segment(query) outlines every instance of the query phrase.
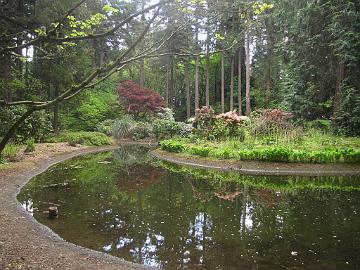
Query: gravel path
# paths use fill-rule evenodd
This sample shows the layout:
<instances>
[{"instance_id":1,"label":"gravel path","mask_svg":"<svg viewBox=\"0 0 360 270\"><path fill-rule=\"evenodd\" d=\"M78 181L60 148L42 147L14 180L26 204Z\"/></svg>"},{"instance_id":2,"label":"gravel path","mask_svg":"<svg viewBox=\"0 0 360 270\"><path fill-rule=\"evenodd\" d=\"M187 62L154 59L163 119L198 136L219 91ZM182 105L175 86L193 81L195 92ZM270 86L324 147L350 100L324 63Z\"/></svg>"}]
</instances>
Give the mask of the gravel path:
<instances>
[{"instance_id":1,"label":"gravel path","mask_svg":"<svg viewBox=\"0 0 360 270\"><path fill-rule=\"evenodd\" d=\"M127 262L121 259L74 245L65 241L45 226L37 222L30 214L25 211L16 199L16 196L20 189L29 179L45 170L50 166L56 163L75 156L88 153L114 149L117 146L96 147L70 147L63 144L53 144L51 145L42 145L37 148L37 152L16 163L0 167L0 269L53 269L58 270L72 269L77 270L82 269L86 270L95 269L107 270L108 269L145 269L144 267L133 263Z\"/></svg>"}]
</instances>

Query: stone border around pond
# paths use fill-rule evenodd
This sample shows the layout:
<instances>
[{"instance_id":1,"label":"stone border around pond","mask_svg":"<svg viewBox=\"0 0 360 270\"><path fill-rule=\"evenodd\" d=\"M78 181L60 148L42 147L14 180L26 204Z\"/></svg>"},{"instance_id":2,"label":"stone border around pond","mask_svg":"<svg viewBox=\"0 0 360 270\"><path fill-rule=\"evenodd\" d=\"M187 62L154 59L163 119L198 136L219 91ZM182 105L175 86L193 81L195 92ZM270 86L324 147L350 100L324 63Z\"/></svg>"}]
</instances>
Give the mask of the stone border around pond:
<instances>
[{"instance_id":1,"label":"stone border around pond","mask_svg":"<svg viewBox=\"0 0 360 270\"><path fill-rule=\"evenodd\" d=\"M330 164L295 163L275 162L249 161L223 160L218 160L211 158L207 158L190 155L179 153L172 153L159 149L151 151L151 155L161 160L181 165L191 166L199 168L212 169L226 171L236 171L242 174L253 175L305 176L355 176L360 175L360 164L346 164L342 163Z\"/></svg>"},{"instance_id":2,"label":"stone border around pond","mask_svg":"<svg viewBox=\"0 0 360 270\"><path fill-rule=\"evenodd\" d=\"M53 269L57 270L72 269L77 270L82 269L86 270L93 269L109 270L130 269L150 269L136 263L128 262L123 259L119 258L73 244L64 240L50 229L36 221L29 212L25 211L16 198L21 188L31 179L35 176L45 171L51 166L71 158L87 154L117 149L118 145L114 146L96 147L92 147L71 152L64 153L47 159L40 159L29 166L29 164L18 164L18 168L7 174L5 170L5 176L0 181L0 269Z\"/></svg>"}]
</instances>

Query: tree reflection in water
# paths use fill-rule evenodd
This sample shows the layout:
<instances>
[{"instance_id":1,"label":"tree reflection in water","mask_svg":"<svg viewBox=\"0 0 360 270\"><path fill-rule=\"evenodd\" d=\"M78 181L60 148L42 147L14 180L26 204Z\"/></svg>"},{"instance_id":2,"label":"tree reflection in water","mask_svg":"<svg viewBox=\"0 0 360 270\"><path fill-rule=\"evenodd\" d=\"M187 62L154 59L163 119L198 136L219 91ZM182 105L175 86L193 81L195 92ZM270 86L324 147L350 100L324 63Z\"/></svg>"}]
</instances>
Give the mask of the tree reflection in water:
<instances>
[{"instance_id":1,"label":"tree reflection in water","mask_svg":"<svg viewBox=\"0 0 360 270\"><path fill-rule=\"evenodd\" d=\"M310 178L280 178L244 176L228 173L189 169L185 167L171 166L152 160L146 153L147 149L125 147L115 152L100 153L73 159L57 165L30 181L18 198L28 211L32 211L35 218L52 229L66 240L149 266L170 269L317 269L359 269L360 237L360 196L357 179ZM59 204L59 219L49 220L42 213L50 202Z\"/></svg>"}]
</instances>

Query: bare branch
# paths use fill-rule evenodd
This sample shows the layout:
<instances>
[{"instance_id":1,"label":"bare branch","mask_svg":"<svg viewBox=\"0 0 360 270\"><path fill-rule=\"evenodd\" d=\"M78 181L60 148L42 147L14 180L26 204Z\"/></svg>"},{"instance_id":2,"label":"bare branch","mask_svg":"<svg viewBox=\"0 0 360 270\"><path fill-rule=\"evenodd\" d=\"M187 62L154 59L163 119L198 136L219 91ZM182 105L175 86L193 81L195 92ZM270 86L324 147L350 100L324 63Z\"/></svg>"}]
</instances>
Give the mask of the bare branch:
<instances>
[{"instance_id":1,"label":"bare branch","mask_svg":"<svg viewBox=\"0 0 360 270\"><path fill-rule=\"evenodd\" d=\"M0 107L8 107L22 105L40 105L45 103L46 102L30 101L31 100L22 101L8 102L5 100L0 100Z\"/></svg>"},{"instance_id":2,"label":"bare branch","mask_svg":"<svg viewBox=\"0 0 360 270\"><path fill-rule=\"evenodd\" d=\"M35 45L42 42L45 42L57 44L66 42L70 42L84 40L102 38L113 34L121 27L132 20L134 18L140 15L156 8L174 0L167 0L165 1L161 1L156 4L152 5L129 16L119 23L116 26L109 30L101 33L91 34L84 36L72 37L54 38L50 36L54 33L50 31L46 36L40 36L26 43L17 46L9 47L0 50L0 54L6 52L20 49Z\"/></svg>"}]
</instances>

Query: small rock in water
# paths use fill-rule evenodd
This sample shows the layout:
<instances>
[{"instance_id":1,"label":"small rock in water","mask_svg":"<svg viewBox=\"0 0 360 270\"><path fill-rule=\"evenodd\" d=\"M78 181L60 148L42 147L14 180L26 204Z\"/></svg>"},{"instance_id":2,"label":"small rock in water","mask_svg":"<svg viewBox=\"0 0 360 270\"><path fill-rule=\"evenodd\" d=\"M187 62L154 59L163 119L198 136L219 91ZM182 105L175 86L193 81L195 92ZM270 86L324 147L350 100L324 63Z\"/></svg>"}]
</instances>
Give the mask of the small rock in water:
<instances>
[{"instance_id":1,"label":"small rock in water","mask_svg":"<svg viewBox=\"0 0 360 270\"><path fill-rule=\"evenodd\" d=\"M55 206L50 206L48 209L48 217L52 219L57 217L58 215L58 208Z\"/></svg>"},{"instance_id":2,"label":"small rock in water","mask_svg":"<svg viewBox=\"0 0 360 270\"><path fill-rule=\"evenodd\" d=\"M291 254L293 256L297 256L298 254L298 252L294 251L292 251Z\"/></svg>"}]
</instances>

